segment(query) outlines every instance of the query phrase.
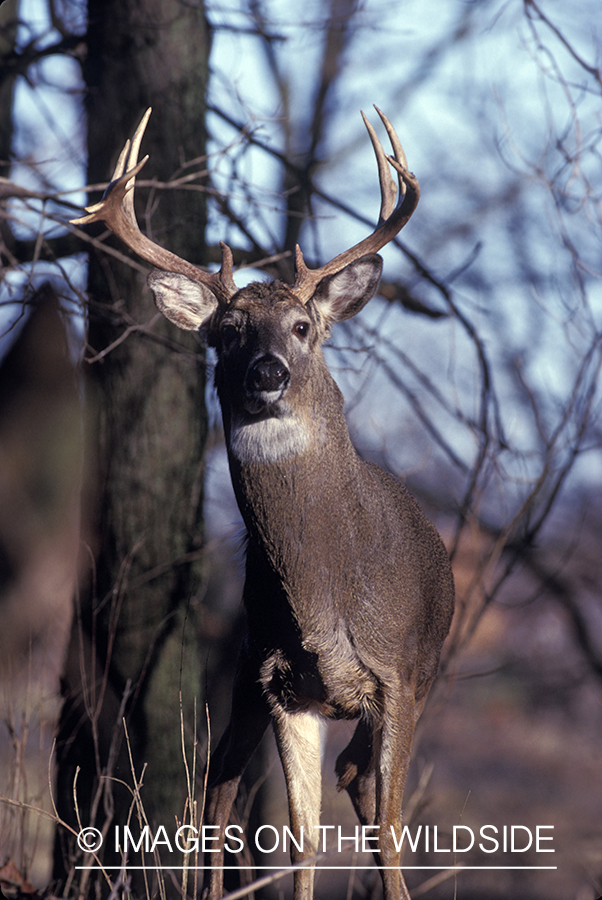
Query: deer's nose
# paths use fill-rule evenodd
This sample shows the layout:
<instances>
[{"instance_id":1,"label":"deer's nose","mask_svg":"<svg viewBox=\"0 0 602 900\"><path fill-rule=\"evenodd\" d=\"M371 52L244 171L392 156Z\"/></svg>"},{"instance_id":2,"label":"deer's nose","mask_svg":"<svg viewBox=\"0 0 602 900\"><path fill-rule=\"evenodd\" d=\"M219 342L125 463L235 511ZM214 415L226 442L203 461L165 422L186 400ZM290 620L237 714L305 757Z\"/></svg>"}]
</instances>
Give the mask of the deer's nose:
<instances>
[{"instance_id":1,"label":"deer's nose","mask_svg":"<svg viewBox=\"0 0 602 900\"><path fill-rule=\"evenodd\" d=\"M282 360L270 355L265 355L256 361L249 369L247 375L247 386L250 390L257 391L274 391L281 390L287 386L290 380L290 373L286 365Z\"/></svg>"}]
</instances>

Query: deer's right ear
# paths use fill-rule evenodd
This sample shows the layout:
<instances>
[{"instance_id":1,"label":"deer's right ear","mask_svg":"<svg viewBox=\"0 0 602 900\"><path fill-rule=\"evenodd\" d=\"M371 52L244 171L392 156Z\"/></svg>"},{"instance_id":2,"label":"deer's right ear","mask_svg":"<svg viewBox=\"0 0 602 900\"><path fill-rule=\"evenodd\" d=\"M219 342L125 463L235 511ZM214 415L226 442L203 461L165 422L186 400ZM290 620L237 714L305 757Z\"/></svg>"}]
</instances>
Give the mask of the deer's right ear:
<instances>
[{"instance_id":1,"label":"deer's right ear","mask_svg":"<svg viewBox=\"0 0 602 900\"><path fill-rule=\"evenodd\" d=\"M184 330L200 330L218 306L218 300L215 294L204 284L196 282L184 275L170 272L152 271L148 277L148 283L153 293L155 302L161 313L178 327Z\"/></svg>"}]
</instances>

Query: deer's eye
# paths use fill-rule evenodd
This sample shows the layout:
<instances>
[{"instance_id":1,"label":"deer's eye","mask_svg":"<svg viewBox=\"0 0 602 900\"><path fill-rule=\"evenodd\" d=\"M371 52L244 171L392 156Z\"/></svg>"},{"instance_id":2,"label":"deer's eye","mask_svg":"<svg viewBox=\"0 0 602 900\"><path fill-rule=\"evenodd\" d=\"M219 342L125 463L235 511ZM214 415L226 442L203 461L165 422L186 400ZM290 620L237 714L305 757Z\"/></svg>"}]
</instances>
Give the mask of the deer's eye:
<instances>
[{"instance_id":1,"label":"deer's eye","mask_svg":"<svg viewBox=\"0 0 602 900\"><path fill-rule=\"evenodd\" d=\"M310 329L310 323L306 321L300 321L295 324L293 328L293 333L299 338L304 340L308 337Z\"/></svg>"},{"instance_id":2,"label":"deer's eye","mask_svg":"<svg viewBox=\"0 0 602 900\"><path fill-rule=\"evenodd\" d=\"M238 333L238 329L235 323L230 321L227 321L222 323L220 330L221 336L224 343L229 343L236 339Z\"/></svg>"}]
</instances>

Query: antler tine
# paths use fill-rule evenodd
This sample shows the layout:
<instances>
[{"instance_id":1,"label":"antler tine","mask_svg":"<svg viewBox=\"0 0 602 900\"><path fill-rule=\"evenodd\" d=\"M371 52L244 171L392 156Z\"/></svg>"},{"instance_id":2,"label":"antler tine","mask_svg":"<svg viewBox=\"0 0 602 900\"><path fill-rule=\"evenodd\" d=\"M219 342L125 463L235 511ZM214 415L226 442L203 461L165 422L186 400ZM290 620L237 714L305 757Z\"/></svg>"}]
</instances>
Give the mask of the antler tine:
<instances>
[{"instance_id":1,"label":"antler tine","mask_svg":"<svg viewBox=\"0 0 602 900\"><path fill-rule=\"evenodd\" d=\"M100 202L86 208L87 215L71 221L71 224L81 225L103 220L108 228L140 257L163 271L179 273L210 287L221 303L226 303L237 290L233 277L233 263L231 249L221 242L222 264L218 273L208 273L157 244L141 233L136 219L133 200L136 176L148 160L148 155L138 163L138 156L142 140L151 112L150 107L144 115L131 140L126 141L115 168L112 179Z\"/></svg>"},{"instance_id":2,"label":"antler tine","mask_svg":"<svg viewBox=\"0 0 602 900\"><path fill-rule=\"evenodd\" d=\"M391 176L388 158L376 133L373 127L362 110L361 115L371 140L377 162L381 195L381 206L378 223L380 225L390 216L394 209L397 196L397 188ZM381 112L375 107L384 122L390 125ZM400 178L400 192L402 182Z\"/></svg>"},{"instance_id":3,"label":"antler tine","mask_svg":"<svg viewBox=\"0 0 602 900\"><path fill-rule=\"evenodd\" d=\"M362 112L362 116L370 137L377 161L381 194L381 205L378 226L372 234L318 269L310 270L305 264L300 246L295 247L296 280L292 290L302 303L307 303L320 280L326 276L338 272L351 262L367 254L377 252L395 237L408 221L419 201L420 191L418 179L408 170L406 157L399 139L393 127L385 115L375 106L376 110L384 125L390 140L394 156L387 156L373 127ZM392 178L389 165L397 171L399 190Z\"/></svg>"},{"instance_id":4,"label":"antler tine","mask_svg":"<svg viewBox=\"0 0 602 900\"><path fill-rule=\"evenodd\" d=\"M375 105L374 107L384 125L390 140L396 160L401 164L403 168L407 170L408 167L407 160L403 147L396 132L391 123L383 112Z\"/></svg>"}]
</instances>

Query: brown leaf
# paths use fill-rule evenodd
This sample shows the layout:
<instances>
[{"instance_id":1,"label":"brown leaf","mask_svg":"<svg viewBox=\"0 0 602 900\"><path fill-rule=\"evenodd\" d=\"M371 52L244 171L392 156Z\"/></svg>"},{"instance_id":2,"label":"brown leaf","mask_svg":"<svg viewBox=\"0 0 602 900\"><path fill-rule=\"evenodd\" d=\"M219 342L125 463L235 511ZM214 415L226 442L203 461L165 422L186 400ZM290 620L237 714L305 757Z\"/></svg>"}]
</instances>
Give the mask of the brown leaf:
<instances>
[{"instance_id":1,"label":"brown leaf","mask_svg":"<svg viewBox=\"0 0 602 900\"><path fill-rule=\"evenodd\" d=\"M35 889L28 880L23 878L12 859L10 859L0 869L0 887L3 894L7 897L13 897L20 894L36 894Z\"/></svg>"}]
</instances>

